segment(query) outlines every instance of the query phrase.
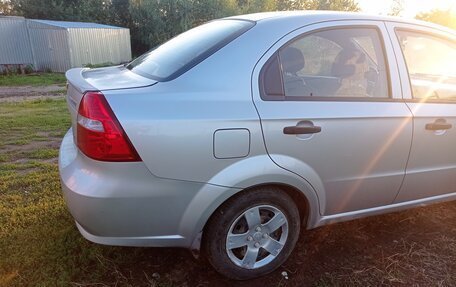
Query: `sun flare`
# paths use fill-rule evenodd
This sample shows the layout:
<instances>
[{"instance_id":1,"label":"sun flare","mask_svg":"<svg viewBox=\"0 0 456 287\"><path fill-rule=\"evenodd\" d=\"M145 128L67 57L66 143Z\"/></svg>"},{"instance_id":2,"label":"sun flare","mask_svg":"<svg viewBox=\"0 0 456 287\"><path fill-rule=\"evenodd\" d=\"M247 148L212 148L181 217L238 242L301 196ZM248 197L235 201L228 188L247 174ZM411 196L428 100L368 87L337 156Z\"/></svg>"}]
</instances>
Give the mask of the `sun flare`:
<instances>
[{"instance_id":1,"label":"sun flare","mask_svg":"<svg viewBox=\"0 0 456 287\"><path fill-rule=\"evenodd\" d=\"M395 5L399 5L401 9L400 15L404 17L413 18L419 13L428 12L435 9L442 10L451 10L455 16L456 14L456 2L453 0L435 0L431 1L425 0L386 0L382 1L364 0L358 0L359 5L363 12L369 13L376 14L386 15L390 13L392 9Z\"/></svg>"}]
</instances>

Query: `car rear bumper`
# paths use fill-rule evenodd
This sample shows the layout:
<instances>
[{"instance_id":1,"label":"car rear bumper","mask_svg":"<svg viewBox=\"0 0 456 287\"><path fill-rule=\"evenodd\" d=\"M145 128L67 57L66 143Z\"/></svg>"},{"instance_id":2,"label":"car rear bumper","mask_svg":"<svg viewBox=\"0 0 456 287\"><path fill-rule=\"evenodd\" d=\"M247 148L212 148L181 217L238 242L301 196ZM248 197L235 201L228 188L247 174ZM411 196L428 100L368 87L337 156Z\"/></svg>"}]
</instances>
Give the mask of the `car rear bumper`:
<instances>
[{"instance_id":1,"label":"car rear bumper","mask_svg":"<svg viewBox=\"0 0 456 287\"><path fill-rule=\"evenodd\" d=\"M203 228L204 224L217 204L216 196L231 190L229 188L200 183L159 178L153 175L142 162L120 163L99 162L91 159L82 154L76 147L73 141L72 129L64 137L60 150L59 161L59 168L63 194L69 210L76 222L78 229L86 239L100 244L128 246L158 246L191 247L194 240ZM213 200L202 194L209 194L214 195Z\"/></svg>"},{"instance_id":2,"label":"car rear bumper","mask_svg":"<svg viewBox=\"0 0 456 287\"><path fill-rule=\"evenodd\" d=\"M120 246L139 246L143 247L147 246L160 247L167 247L171 246L178 247L188 247L185 238L179 235L156 236L134 237L118 237L98 236L90 233L86 230L76 221L76 225L79 231L83 237L92 242L105 245Z\"/></svg>"}]
</instances>

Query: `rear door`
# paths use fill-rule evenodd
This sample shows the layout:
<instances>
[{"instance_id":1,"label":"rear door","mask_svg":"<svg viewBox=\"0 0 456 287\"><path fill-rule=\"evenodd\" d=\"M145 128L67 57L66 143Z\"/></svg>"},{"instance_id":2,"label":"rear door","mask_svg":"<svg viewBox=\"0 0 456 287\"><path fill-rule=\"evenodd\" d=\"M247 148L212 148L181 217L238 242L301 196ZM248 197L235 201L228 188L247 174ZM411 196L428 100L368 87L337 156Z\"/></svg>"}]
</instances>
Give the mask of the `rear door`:
<instances>
[{"instance_id":1,"label":"rear door","mask_svg":"<svg viewBox=\"0 0 456 287\"><path fill-rule=\"evenodd\" d=\"M394 47L399 58L399 67L404 89L404 97L414 116L414 125L413 142L404 183L395 202L401 202L435 196L442 196L456 192L456 38L454 34L421 26L393 23L388 23L388 30L393 40Z\"/></svg>"},{"instance_id":2,"label":"rear door","mask_svg":"<svg viewBox=\"0 0 456 287\"><path fill-rule=\"evenodd\" d=\"M373 21L338 21L310 25L291 33L279 41L259 62L253 76L253 97L261 119L265 143L271 158L276 164L301 176L311 184L317 192L322 215L330 215L392 204L403 180L412 138L412 118L410 110L402 100L400 83L391 43L382 39L388 38L385 23Z\"/></svg>"}]
</instances>

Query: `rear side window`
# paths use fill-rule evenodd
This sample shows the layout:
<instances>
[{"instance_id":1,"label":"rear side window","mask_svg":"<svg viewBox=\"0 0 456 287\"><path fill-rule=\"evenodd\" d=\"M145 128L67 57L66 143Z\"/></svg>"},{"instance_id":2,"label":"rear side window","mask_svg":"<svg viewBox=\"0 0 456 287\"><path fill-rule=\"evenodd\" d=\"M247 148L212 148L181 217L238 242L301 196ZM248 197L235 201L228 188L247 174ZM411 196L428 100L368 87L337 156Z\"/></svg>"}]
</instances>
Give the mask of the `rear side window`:
<instances>
[{"instance_id":1,"label":"rear side window","mask_svg":"<svg viewBox=\"0 0 456 287\"><path fill-rule=\"evenodd\" d=\"M334 98L389 98L389 93L386 63L381 38L376 28L339 28L323 30L306 34L291 41L279 49L276 60L272 61L263 69L262 84L263 92L267 99L273 100L275 96L281 96L285 99L292 100L315 98L319 97ZM274 61L278 61L281 79L270 80L277 76L277 70L273 69ZM281 89L271 87L276 83L282 83ZM281 94L276 91L281 90Z\"/></svg>"},{"instance_id":2,"label":"rear side window","mask_svg":"<svg viewBox=\"0 0 456 287\"><path fill-rule=\"evenodd\" d=\"M398 30L397 34L406 62L409 74L414 98L421 99L448 100L456 100L456 43L450 40L426 34L404 30Z\"/></svg>"},{"instance_id":3,"label":"rear side window","mask_svg":"<svg viewBox=\"0 0 456 287\"><path fill-rule=\"evenodd\" d=\"M185 32L143 55L131 62L127 67L129 69L136 73L158 81L165 81L173 79L199 63L249 29L254 26L254 22L242 20L217 20L202 25Z\"/></svg>"}]
</instances>

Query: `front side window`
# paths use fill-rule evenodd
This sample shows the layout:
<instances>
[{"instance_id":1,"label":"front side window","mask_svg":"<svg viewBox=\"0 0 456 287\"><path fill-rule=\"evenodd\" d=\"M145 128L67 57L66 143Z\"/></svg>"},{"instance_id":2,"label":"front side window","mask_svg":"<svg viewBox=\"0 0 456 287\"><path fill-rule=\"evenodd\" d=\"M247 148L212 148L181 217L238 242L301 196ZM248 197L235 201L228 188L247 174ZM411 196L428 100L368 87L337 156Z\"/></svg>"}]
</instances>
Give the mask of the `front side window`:
<instances>
[{"instance_id":1,"label":"front side window","mask_svg":"<svg viewBox=\"0 0 456 287\"><path fill-rule=\"evenodd\" d=\"M329 30L324 30L302 36L290 42L279 50L275 60L281 71L281 81L274 81L282 83L283 97L290 99L317 97L366 98L389 98L386 63L379 33L375 28L336 28ZM266 96L272 97L268 93L269 89L277 94L277 89L272 89L268 83L264 82L263 87ZM266 73L263 77L264 81L272 77ZM274 69L266 68L265 73Z\"/></svg>"},{"instance_id":2,"label":"front side window","mask_svg":"<svg viewBox=\"0 0 456 287\"><path fill-rule=\"evenodd\" d=\"M415 98L423 100L429 99L440 100L456 100L456 43L450 40L426 34L404 30L398 30L397 34L408 69L414 99Z\"/></svg>"}]
</instances>

